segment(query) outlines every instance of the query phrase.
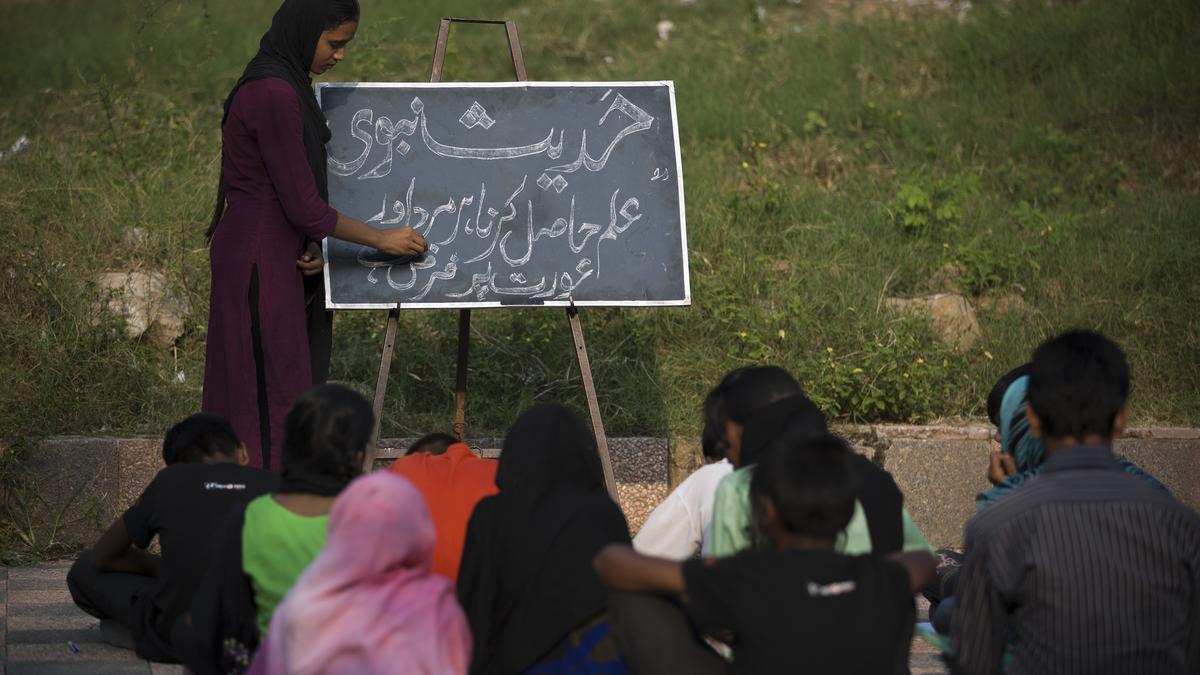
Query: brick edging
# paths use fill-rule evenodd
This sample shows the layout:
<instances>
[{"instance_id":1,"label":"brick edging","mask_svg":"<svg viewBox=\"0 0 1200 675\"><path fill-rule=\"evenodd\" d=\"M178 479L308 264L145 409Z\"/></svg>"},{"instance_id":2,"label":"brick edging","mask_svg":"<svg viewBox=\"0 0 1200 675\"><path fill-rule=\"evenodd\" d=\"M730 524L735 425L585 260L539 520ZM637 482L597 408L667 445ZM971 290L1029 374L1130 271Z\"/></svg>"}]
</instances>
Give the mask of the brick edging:
<instances>
[{"instance_id":1,"label":"brick edging","mask_svg":"<svg viewBox=\"0 0 1200 675\"><path fill-rule=\"evenodd\" d=\"M873 425L835 424L833 425L834 431L842 431L857 435L875 435L890 439L941 440L986 440L992 437L995 428L988 425L907 425L893 424ZM1200 440L1200 428L1192 427L1131 427L1119 438L1132 439L1188 440Z\"/></svg>"},{"instance_id":2,"label":"brick edging","mask_svg":"<svg viewBox=\"0 0 1200 675\"><path fill-rule=\"evenodd\" d=\"M922 425L908 424L843 424L835 423L831 426L836 431L856 436L876 436L889 439L936 440L988 440L995 431L990 425L974 424L955 425L951 424ZM1200 440L1200 427L1166 426L1131 427L1119 438L1166 440ZM43 440L63 442L90 440L134 441L156 441L158 437L147 435L115 436L110 435L65 434L47 437ZM380 457L396 457L396 451L415 441L416 437L399 437L380 439ZM489 449L498 449L503 442L503 437L478 437L467 440L474 446ZM631 436L627 437L609 437L613 441L669 440L650 436ZM5 445L0 442L0 453L4 451Z\"/></svg>"}]
</instances>

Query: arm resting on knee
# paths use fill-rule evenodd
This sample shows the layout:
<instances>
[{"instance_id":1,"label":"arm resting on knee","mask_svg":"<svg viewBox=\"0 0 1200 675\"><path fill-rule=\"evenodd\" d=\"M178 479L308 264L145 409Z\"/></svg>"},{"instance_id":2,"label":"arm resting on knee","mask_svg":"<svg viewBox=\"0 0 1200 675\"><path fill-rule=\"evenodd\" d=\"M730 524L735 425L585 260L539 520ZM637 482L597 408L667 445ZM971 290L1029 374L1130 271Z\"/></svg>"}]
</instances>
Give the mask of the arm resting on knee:
<instances>
[{"instance_id":1,"label":"arm resting on knee","mask_svg":"<svg viewBox=\"0 0 1200 675\"><path fill-rule=\"evenodd\" d=\"M151 576L157 576L161 562L160 558L134 546L126 528L123 518L118 518L95 544L92 553L94 564L100 572L119 572Z\"/></svg>"}]
</instances>

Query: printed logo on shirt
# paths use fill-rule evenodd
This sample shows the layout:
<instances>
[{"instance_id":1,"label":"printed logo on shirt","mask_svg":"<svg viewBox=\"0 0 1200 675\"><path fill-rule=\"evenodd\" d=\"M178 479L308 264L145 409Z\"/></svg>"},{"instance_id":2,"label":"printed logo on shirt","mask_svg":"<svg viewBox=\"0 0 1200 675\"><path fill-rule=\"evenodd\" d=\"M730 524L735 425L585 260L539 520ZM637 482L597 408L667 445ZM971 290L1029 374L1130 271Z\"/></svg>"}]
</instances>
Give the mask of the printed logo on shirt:
<instances>
[{"instance_id":1,"label":"printed logo on shirt","mask_svg":"<svg viewBox=\"0 0 1200 675\"><path fill-rule=\"evenodd\" d=\"M812 582L808 582L807 589L809 595L815 597L829 597L843 595L856 591L856 582L852 580L847 580L823 585Z\"/></svg>"},{"instance_id":2,"label":"printed logo on shirt","mask_svg":"<svg viewBox=\"0 0 1200 675\"><path fill-rule=\"evenodd\" d=\"M232 490L240 491L246 489L246 485L239 483L229 483L207 482L203 485L206 490L225 490L234 491Z\"/></svg>"}]
</instances>

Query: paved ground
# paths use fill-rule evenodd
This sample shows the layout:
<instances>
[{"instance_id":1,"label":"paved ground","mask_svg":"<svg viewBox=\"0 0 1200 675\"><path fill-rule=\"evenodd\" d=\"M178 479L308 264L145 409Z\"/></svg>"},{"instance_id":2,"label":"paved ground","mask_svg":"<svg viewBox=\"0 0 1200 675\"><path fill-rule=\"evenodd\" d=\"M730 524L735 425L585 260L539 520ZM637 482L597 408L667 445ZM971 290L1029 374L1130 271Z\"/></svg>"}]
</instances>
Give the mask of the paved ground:
<instances>
[{"instance_id":1,"label":"paved ground","mask_svg":"<svg viewBox=\"0 0 1200 675\"><path fill-rule=\"evenodd\" d=\"M150 663L137 657L132 651L112 647L102 642L96 619L78 610L72 602L65 581L69 563L51 563L35 567L0 568L0 675L72 675L85 673L99 675L177 675L183 672L179 666ZM72 642L80 651L76 654L70 646Z\"/></svg>"},{"instance_id":2,"label":"paved ground","mask_svg":"<svg viewBox=\"0 0 1200 675\"><path fill-rule=\"evenodd\" d=\"M78 675L182 675L180 666L150 663L137 657L132 651L111 647L101 640L97 620L78 610L71 601L65 580L69 563L50 563L34 567L0 568L0 675ZM914 642L911 663L913 675L932 675L946 672L932 647L919 640ZM70 648L71 642L79 647L78 654ZM919 618L923 619L924 609L919 607Z\"/></svg>"},{"instance_id":3,"label":"paved ground","mask_svg":"<svg viewBox=\"0 0 1200 675\"><path fill-rule=\"evenodd\" d=\"M937 649L921 638L914 638L910 655L910 667L912 675L945 675L948 671ZM918 595L917 600L917 622L924 622L928 620L928 602Z\"/></svg>"}]
</instances>

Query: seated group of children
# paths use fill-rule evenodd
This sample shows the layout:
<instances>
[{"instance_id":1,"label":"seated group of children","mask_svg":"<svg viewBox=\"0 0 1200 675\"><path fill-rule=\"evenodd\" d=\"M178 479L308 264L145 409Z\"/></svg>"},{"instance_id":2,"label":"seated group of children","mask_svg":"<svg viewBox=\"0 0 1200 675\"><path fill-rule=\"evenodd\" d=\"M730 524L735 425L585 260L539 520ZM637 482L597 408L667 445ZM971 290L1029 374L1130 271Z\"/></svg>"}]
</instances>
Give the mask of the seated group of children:
<instances>
[{"instance_id":1,"label":"seated group of children","mask_svg":"<svg viewBox=\"0 0 1200 675\"><path fill-rule=\"evenodd\" d=\"M67 581L78 605L100 619L107 639L131 646L149 660L182 662L195 673L906 673L914 627L914 594L925 590L949 634L948 663L960 672L1198 672L1200 668L1200 517L1110 449L1127 418L1128 368L1118 347L1097 333L1073 332L1046 341L1022 370L1006 376L989 406L1003 445L990 464L994 488L979 497L980 512L968 524L964 555L945 554L941 566L903 505L903 495L889 474L851 450L787 372L770 366L735 369L705 398L702 446L712 462L688 478L649 518L632 543L623 514L607 494L593 435L578 416L558 404L538 405L523 412L508 431L499 462L480 459L454 438L436 434L421 440L386 471L359 476L374 420L365 399L339 384L315 387L297 401L286 419L281 476L244 466L244 453L227 422L209 415L195 415L175 426L164 439L164 468L137 501L73 567ZM157 534L162 557L145 551Z\"/></svg>"}]
</instances>

